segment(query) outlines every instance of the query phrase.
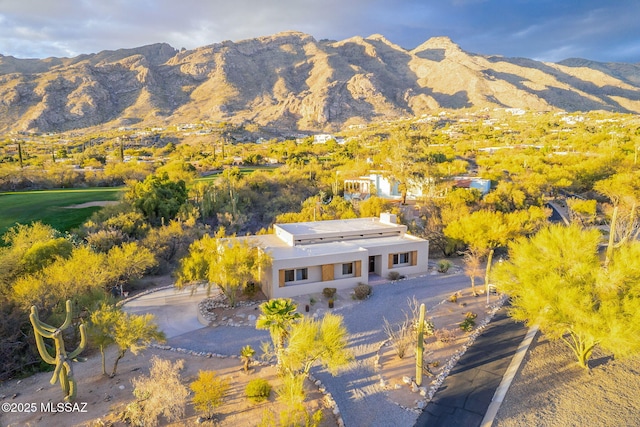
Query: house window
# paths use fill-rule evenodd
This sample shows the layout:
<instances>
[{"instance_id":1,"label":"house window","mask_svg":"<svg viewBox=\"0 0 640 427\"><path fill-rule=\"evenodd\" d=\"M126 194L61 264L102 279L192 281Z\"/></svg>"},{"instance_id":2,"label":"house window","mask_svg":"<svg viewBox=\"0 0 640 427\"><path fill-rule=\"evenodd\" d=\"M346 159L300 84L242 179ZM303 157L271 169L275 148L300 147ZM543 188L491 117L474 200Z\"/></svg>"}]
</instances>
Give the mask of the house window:
<instances>
[{"instance_id":1,"label":"house window","mask_svg":"<svg viewBox=\"0 0 640 427\"><path fill-rule=\"evenodd\" d=\"M298 281L303 280L307 280L308 278L308 270L307 268L303 268L301 269L297 269L295 270L296 274L296 280Z\"/></svg>"},{"instance_id":2,"label":"house window","mask_svg":"<svg viewBox=\"0 0 640 427\"><path fill-rule=\"evenodd\" d=\"M410 255L408 252L406 253L393 254L393 265L409 264L410 259Z\"/></svg>"},{"instance_id":3,"label":"house window","mask_svg":"<svg viewBox=\"0 0 640 427\"><path fill-rule=\"evenodd\" d=\"M284 281L287 282L291 282L295 280L295 270L285 270L284 275Z\"/></svg>"},{"instance_id":4,"label":"house window","mask_svg":"<svg viewBox=\"0 0 640 427\"><path fill-rule=\"evenodd\" d=\"M284 282L292 282L306 280L308 279L308 268L302 268L300 269L296 269L284 270Z\"/></svg>"},{"instance_id":5,"label":"house window","mask_svg":"<svg viewBox=\"0 0 640 427\"><path fill-rule=\"evenodd\" d=\"M342 274L345 275L353 275L353 263L346 263L342 264Z\"/></svg>"}]
</instances>

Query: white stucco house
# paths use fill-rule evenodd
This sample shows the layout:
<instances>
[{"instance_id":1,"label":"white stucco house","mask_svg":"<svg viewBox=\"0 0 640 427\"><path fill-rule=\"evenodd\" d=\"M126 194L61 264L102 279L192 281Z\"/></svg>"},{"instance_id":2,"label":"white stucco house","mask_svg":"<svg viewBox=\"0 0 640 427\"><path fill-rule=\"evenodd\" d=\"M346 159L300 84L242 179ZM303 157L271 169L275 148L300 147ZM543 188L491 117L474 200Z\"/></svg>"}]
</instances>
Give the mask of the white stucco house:
<instances>
[{"instance_id":1,"label":"white stucco house","mask_svg":"<svg viewBox=\"0 0 640 427\"><path fill-rule=\"evenodd\" d=\"M365 218L282 224L275 225L275 234L249 237L253 242L260 245L272 258L272 265L262 272L262 290L268 298L291 297L320 292L326 287L341 289L350 289L361 283L368 283L370 275L386 277L391 270L403 275L425 273L428 267L428 241L407 234L406 226L397 224L395 215L382 214L380 218Z\"/></svg>"},{"instance_id":2,"label":"white stucco house","mask_svg":"<svg viewBox=\"0 0 640 427\"><path fill-rule=\"evenodd\" d=\"M365 200L373 195L390 200L402 200L402 195L399 182L379 172L372 171L369 175L363 176L357 179L346 179L344 182L344 196L345 200ZM407 195L407 200L414 200L424 196L422 187L429 181L425 180L421 182L414 181L408 182Z\"/></svg>"}]
</instances>

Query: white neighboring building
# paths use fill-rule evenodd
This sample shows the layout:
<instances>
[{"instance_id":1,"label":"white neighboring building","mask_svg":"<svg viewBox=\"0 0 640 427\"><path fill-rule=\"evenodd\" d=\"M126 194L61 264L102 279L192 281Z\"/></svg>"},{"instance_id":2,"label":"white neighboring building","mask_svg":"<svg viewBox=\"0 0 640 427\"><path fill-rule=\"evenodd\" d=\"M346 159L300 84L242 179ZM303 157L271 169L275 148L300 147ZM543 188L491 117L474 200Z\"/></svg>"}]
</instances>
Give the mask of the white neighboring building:
<instances>
[{"instance_id":1,"label":"white neighboring building","mask_svg":"<svg viewBox=\"0 0 640 427\"><path fill-rule=\"evenodd\" d=\"M372 196L374 191L376 196L391 200L402 200L402 195L399 182L386 176L379 172L372 171L369 175L363 176L358 179L346 179L344 182L344 196L345 200L350 200L354 199L361 200L365 200ZM423 183L414 181L408 182L407 197L408 200L414 200L424 196L422 185L428 182L426 178Z\"/></svg>"},{"instance_id":2,"label":"white neighboring building","mask_svg":"<svg viewBox=\"0 0 640 427\"><path fill-rule=\"evenodd\" d=\"M334 139L334 136L330 134L318 134L313 136L313 144L326 144L329 140Z\"/></svg>"},{"instance_id":3,"label":"white neighboring building","mask_svg":"<svg viewBox=\"0 0 640 427\"><path fill-rule=\"evenodd\" d=\"M380 218L365 218L282 224L275 225L275 234L249 237L258 244L272 257L272 265L262 273L262 290L268 298L284 298L320 292L326 287L341 289L353 288L360 283L368 283L370 274L386 277L391 270L403 275L425 273L428 268L428 241L406 234L407 227L396 223L396 215L382 214Z\"/></svg>"}]
</instances>

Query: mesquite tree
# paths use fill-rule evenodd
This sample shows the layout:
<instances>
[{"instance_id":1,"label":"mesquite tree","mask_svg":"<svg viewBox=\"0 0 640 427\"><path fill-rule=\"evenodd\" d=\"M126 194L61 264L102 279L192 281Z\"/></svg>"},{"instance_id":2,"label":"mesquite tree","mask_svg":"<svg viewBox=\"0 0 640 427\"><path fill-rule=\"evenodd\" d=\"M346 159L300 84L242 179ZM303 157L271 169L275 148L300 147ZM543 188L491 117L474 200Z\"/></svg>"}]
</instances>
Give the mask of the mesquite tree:
<instances>
[{"instance_id":1,"label":"mesquite tree","mask_svg":"<svg viewBox=\"0 0 640 427\"><path fill-rule=\"evenodd\" d=\"M621 357L640 353L640 258L640 242L630 242L616 249L608 266L605 266L598 253L598 247L602 239L598 230L584 230L575 224L568 227L552 226L544 229L529 239L522 239L510 245L509 260L501 264L495 273L496 283L501 291L510 295L512 303L510 314L513 318L531 325L536 324L550 338L561 339L572 349L580 366L586 369L594 347L599 346Z\"/></svg>"}]
</instances>

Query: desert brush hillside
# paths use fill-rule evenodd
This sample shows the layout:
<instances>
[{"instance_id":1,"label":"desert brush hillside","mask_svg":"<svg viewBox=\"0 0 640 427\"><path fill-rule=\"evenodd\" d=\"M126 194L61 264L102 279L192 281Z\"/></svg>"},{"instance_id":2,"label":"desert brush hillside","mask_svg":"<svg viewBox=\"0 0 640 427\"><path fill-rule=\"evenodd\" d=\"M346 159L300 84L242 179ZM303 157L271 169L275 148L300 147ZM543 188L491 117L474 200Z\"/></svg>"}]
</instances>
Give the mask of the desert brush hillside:
<instances>
[{"instance_id":1,"label":"desert brush hillside","mask_svg":"<svg viewBox=\"0 0 640 427\"><path fill-rule=\"evenodd\" d=\"M395 45L380 35L356 37L341 41L319 40L300 32L288 32L238 42L226 41L191 50L177 50L164 43L68 58L22 59L0 55L0 131L58 131L90 127L149 126L210 120L237 123L252 122L262 126L307 130L328 130L368 121L420 115L443 109L511 107L524 109L580 111L599 110L640 113L640 64L609 64L580 59L570 59L557 63L540 62L531 59L481 55L466 52L446 37L432 38L411 51Z\"/></svg>"}]
</instances>

